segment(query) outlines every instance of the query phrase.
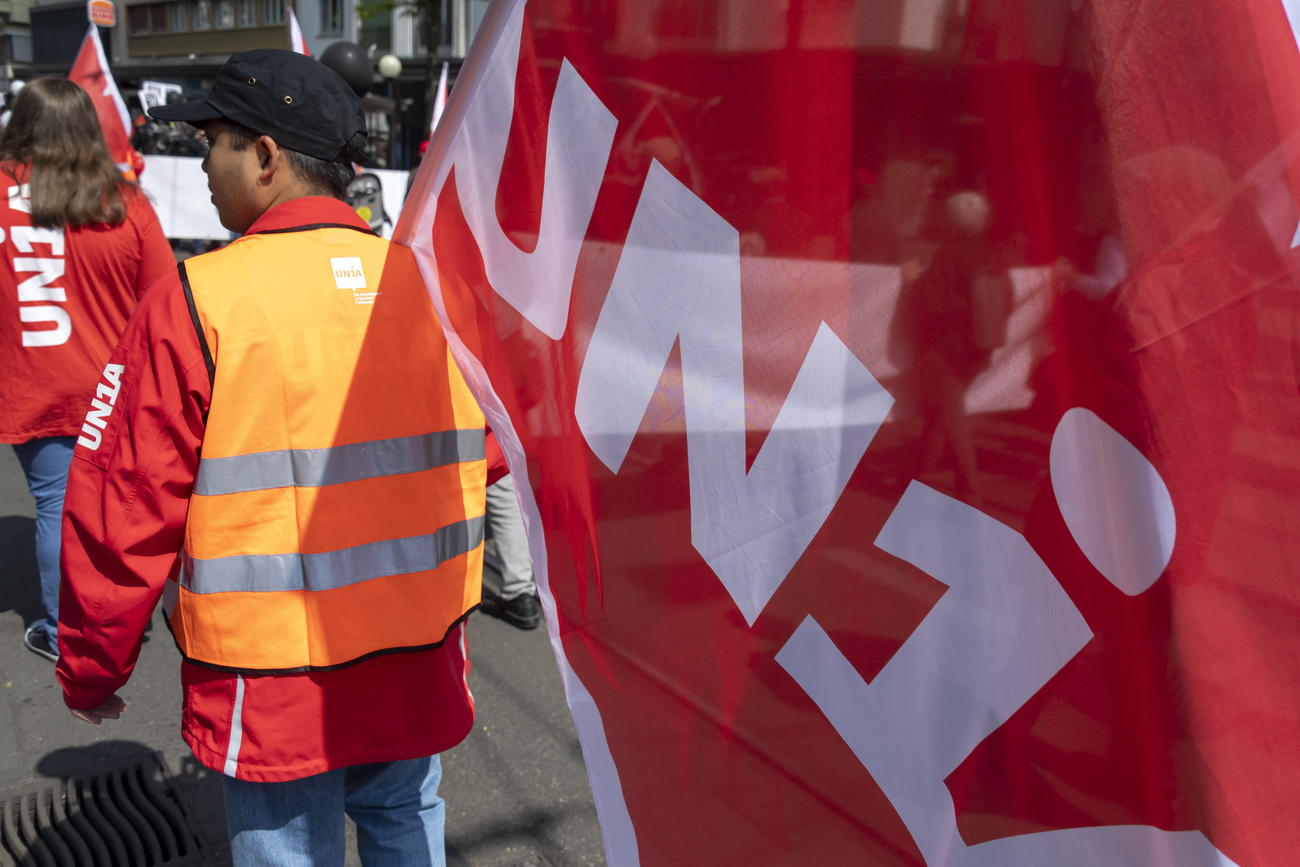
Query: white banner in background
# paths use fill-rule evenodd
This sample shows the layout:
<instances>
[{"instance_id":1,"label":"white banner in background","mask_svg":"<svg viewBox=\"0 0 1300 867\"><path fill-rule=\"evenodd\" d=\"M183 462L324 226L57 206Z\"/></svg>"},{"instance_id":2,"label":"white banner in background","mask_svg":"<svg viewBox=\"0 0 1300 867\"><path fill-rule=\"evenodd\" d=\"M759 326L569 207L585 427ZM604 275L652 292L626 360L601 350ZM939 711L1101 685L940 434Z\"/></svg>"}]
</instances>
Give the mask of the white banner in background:
<instances>
[{"instance_id":1,"label":"white banner in background","mask_svg":"<svg viewBox=\"0 0 1300 867\"><path fill-rule=\"evenodd\" d=\"M199 158L158 155L146 155L144 159L146 168L141 177L141 186L152 202L166 237L230 241L235 235L221 226L215 207L211 203L206 178Z\"/></svg>"},{"instance_id":2,"label":"white banner in background","mask_svg":"<svg viewBox=\"0 0 1300 867\"><path fill-rule=\"evenodd\" d=\"M215 207L211 204L206 175L202 171L200 158L159 155L145 155L146 168L141 178L141 185L153 204L166 237L173 239L199 239L228 241L237 236L221 226ZM365 169L380 178L385 211L394 219L401 209L407 188L408 171ZM386 238L391 236L392 224L385 223L382 234Z\"/></svg>"},{"instance_id":3,"label":"white banner in background","mask_svg":"<svg viewBox=\"0 0 1300 867\"><path fill-rule=\"evenodd\" d=\"M146 80L141 82L138 97L143 110L147 113L151 108L166 104L168 94L175 93L179 97L183 91L181 85L155 81Z\"/></svg>"}]
</instances>

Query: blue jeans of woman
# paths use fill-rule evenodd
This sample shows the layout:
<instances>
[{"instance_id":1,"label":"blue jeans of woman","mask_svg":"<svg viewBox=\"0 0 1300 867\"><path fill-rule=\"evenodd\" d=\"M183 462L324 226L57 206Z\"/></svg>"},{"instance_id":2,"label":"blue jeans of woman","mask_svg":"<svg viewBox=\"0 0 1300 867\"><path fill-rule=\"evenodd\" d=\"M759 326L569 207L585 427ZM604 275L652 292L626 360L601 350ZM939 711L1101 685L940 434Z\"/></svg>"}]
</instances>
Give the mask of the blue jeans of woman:
<instances>
[{"instance_id":1,"label":"blue jeans of woman","mask_svg":"<svg viewBox=\"0 0 1300 867\"><path fill-rule=\"evenodd\" d=\"M75 437L45 437L14 445L14 449L27 479L28 486L36 502L36 554L41 586L41 598L46 614L46 628L52 651L56 649L55 638L57 629L58 609L60 532L65 489L75 441Z\"/></svg>"},{"instance_id":2,"label":"blue jeans of woman","mask_svg":"<svg viewBox=\"0 0 1300 867\"><path fill-rule=\"evenodd\" d=\"M436 794L442 772L439 757L352 766L289 782L257 783L222 777L233 862L237 867L342 867L345 853L344 813L356 822L359 854L364 867L445 867L444 832L445 802Z\"/></svg>"}]
</instances>

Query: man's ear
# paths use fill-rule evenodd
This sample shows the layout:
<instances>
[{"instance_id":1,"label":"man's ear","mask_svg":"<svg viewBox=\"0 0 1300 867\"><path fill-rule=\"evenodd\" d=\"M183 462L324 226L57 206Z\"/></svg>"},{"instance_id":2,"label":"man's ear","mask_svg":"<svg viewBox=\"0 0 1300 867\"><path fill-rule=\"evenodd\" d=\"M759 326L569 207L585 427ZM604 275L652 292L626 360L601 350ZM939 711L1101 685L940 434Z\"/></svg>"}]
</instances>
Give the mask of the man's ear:
<instances>
[{"instance_id":1,"label":"man's ear","mask_svg":"<svg viewBox=\"0 0 1300 867\"><path fill-rule=\"evenodd\" d=\"M284 162L284 156L282 151L274 140L268 136L262 135L257 138L253 145L256 151L259 167L259 182L268 182Z\"/></svg>"}]
</instances>

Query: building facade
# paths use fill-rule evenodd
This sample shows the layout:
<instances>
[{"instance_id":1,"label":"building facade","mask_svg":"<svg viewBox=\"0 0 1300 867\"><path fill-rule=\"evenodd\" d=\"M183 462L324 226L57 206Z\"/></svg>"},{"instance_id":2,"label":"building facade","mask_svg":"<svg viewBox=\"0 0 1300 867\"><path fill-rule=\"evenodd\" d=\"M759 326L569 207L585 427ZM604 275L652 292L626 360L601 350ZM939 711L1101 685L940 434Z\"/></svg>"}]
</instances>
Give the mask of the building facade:
<instances>
[{"instance_id":1,"label":"building facade","mask_svg":"<svg viewBox=\"0 0 1300 867\"><path fill-rule=\"evenodd\" d=\"M375 149L372 157L378 166L408 169L418 158L418 144L428 137L426 91L430 73L421 20L407 12L395 9L368 15L361 0L116 0L117 25L100 31L114 76L133 113L138 108L133 97L143 80L179 83L188 99L206 92L216 71L232 53L258 48L290 48L289 9L294 9L311 55L318 57L332 44L341 41L359 44L375 60L390 52L402 59L403 73L391 82L377 76L366 102ZM0 88L12 79L68 72L88 26L85 0L0 0ZM442 0L440 59L450 61L454 75L471 44L488 5L488 0Z\"/></svg>"},{"instance_id":2,"label":"building facade","mask_svg":"<svg viewBox=\"0 0 1300 867\"><path fill-rule=\"evenodd\" d=\"M32 51L29 8L34 4L34 0L0 0L0 77L6 80L12 80L15 75L31 68L32 60Z\"/></svg>"}]
</instances>

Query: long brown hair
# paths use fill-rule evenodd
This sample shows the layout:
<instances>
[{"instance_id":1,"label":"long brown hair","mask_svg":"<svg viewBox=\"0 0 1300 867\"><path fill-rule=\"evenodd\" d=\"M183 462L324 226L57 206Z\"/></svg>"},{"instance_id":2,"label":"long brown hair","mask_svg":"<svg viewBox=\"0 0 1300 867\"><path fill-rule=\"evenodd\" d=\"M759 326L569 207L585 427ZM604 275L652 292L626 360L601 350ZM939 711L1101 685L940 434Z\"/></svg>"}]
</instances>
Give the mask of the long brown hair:
<instances>
[{"instance_id":1,"label":"long brown hair","mask_svg":"<svg viewBox=\"0 0 1300 867\"><path fill-rule=\"evenodd\" d=\"M6 172L18 182L22 167L30 167L28 178L32 225L47 227L77 227L95 223L121 224L126 215L125 191L133 185L122 176L110 157L91 98L80 86L65 78L47 77L33 80L17 94L9 123L0 136L0 160L12 162Z\"/></svg>"}]
</instances>

